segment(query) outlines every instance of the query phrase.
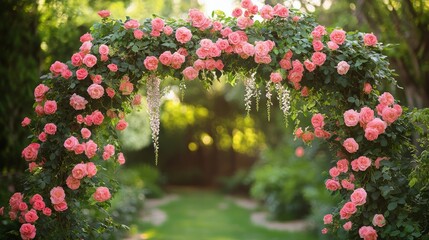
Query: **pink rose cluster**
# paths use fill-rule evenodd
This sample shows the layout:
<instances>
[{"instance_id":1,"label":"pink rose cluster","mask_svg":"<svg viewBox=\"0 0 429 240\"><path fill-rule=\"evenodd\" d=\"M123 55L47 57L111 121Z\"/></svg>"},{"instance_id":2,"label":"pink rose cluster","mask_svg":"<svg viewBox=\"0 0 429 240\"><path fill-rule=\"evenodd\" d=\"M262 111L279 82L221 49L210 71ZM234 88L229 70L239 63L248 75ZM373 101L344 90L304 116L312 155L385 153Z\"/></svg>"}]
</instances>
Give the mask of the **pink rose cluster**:
<instances>
[{"instance_id":1,"label":"pink rose cluster","mask_svg":"<svg viewBox=\"0 0 429 240\"><path fill-rule=\"evenodd\" d=\"M165 51L159 56L159 60L163 65L171 67L175 69L180 69L182 65L185 61L185 56L181 54L178 52L171 53L170 51Z\"/></svg>"},{"instance_id":2,"label":"pink rose cluster","mask_svg":"<svg viewBox=\"0 0 429 240\"><path fill-rule=\"evenodd\" d=\"M131 83L128 76L125 76L121 79L119 87L119 91L120 91L122 95L131 95L134 89L134 86L132 82ZM114 91L114 90L110 88L108 92L108 96L112 98L114 95ZM113 91L113 92L109 92L112 91Z\"/></svg>"},{"instance_id":3,"label":"pink rose cluster","mask_svg":"<svg viewBox=\"0 0 429 240\"><path fill-rule=\"evenodd\" d=\"M314 134L310 131L305 131L305 132L301 129L303 128L299 128L295 130L294 134L297 138L301 138L305 143L308 143L314 140Z\"/></svg>"},{"instance_id":4,"label":"pink rose cluster","mask_svg":"<svg viewBox=\"0 0 429 240\"><path fill-rule=\"evenodd\" d=\"M68 176L66 180L66 184L70 189L75 190L79 188L81 183L80 181L85 177L87 177L91 178L96 175L97 171L96 165L92 162L89 162L85 163L80 163L74 166L72 170L71 175Z\"/></svg>"},{"instance_id":5,"label":"pink rose cluster","mask_svg":"<svg viewBox=\"0 0 429 240\"><path fill-rule=\"evenodd\" d=\"M65 196L66 196L63 188L59 186L52 188L50 192L50 198L52 205L53 203L54 208L56 211L61 212L67 210L68 208L67 202L65 200Z\"/></svg>"},{"instance_id":6,"label":"pink rose cluster","mask_svg":"<svg viewBox=\"0 0 429 240\"><path fill-rule=\"evenodd\" d=\"M20 234L22 239L34 239L36 235L36 229L35 225L34 225L39 218L39 214L42 214L46 216L50 216L52 212L50 208L46 207L43 197L39 194L34 194L29 200L28 204L24 201L24 196L19 192L15 192L9 200L10 211L9 212L9 217L12 221L18 219L21 224L20 230ZM3 215L4 207L0 208L0 215Z\"/></svg>"},{"instance_id":7,"label":"pink rose cluster","mask_svg":"<svg viewBox=\"0 0 429 240\"><path fill-rule=\"evenodd\" d=\"M325 124L323 115L319 113L312 115L311 122L312 126L314 129L314 135L319 138L327 139L328 138L332 135L324 129Z\"/></svg>"},{"instance_id":8,"label":"pink rose cluster","mask_svg":"<svg viewBox=\"0 0 429 240\"><path fill-rule=\"evenodd\" d=\"M358 112L352 109L348 110L344 113L344 122L346 126L350 127L354 127L359 123L363 128L365 132L365 138L370 141L373 141L377 139L379 135L384 133L387 127L398 119L402 114L402 109L400 105L394 103L394 98L390 93L386 92L379 96L379 103L376 107L377 114L382 118L375 117L374 111L368 107L364 107Z\"/></svg>"},{"instance_id":9,"label":"pink rose cluster","mask_svg":"<svg viewBox=\"0 0 429 240\"><path fill-rule=\"evenodd\" d=\"M203 14L200 10L196 9L190 9L188 13L188 19L192 26L199 29L199 30L203 31L211 27L212 25L212 21Z\"/></svg>"}]
</instances>

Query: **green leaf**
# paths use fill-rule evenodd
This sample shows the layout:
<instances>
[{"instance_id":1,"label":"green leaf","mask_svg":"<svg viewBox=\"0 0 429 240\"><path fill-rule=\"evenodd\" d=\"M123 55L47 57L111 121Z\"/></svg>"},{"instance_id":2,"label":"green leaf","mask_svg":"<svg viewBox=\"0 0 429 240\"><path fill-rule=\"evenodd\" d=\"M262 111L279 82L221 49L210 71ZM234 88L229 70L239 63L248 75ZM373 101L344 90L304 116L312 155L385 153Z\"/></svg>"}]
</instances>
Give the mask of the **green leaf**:
<instances>
[{"instance_id":1,"label":"green leaf","mask_svg":"<svg viewBox=\"0 0 429 240\"><path fill-rule=\"evenodd\" d=\"M388 204L388 210L391 211L397 208L397 202L392 202Z\"/></svg>"},{"instance_id":2,"label":"green leaf","mask_svg":"<svg viewBox=\"0 0 429 240\"><path fill-rule=\"evenodd\" d=\"M135 45L134 45L131 50L134 52L138 52L139 51L139 47Z\"/></svg>"}]
</instances>

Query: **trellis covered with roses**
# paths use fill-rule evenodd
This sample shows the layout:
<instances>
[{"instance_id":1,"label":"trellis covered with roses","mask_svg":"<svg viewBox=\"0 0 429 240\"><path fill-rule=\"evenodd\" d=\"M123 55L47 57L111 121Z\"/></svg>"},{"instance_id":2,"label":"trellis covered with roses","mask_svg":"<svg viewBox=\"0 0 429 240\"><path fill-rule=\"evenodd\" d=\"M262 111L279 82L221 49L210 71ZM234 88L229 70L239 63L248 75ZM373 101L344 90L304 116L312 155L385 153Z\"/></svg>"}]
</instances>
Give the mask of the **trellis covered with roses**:
<instances>
[{"instance_id":1,"label":"trellis covered with roses","mask_svg":"<svg viewBox=\"0 0 429 240\"><path fill-rule=\"evenodd\" d=\"M381 93L374 88L384 81L396 84L385 56L381 53L384 47L372 33L346 32L341 29L328 29L314 22L312 17L280 5L258 7L249 0L243 0L240 7L235 9L230 17L217 10L210 19L197 9L190 9L187 20L165 19L157 17L140 22L133 19L117 20L111 18L108 10L98 12L103 21L94 25L90 32L80 38L82 45L67 63L56 61L50 68L51 73L42 77L43 82L34 89L36 117L32 120L26 116L21 125L32 130L32 142L21 153L30 166L24 193L14 193L6 208L1 208L0 214L8 214L9 218L20 222L20 234L23 239L64 237L69 238L89 238L115 226L108 216L101 217L99 226L88 225L81 209L95 207L104 212L117 188L114 177L119 165L126 163L115 134L127 128L126 115L141 103L142 97L136 89L145 88L155 151L158 155L159 113L164 79L175 78L183 91L186 87L186 81L199 80L209 86L215 80L223 79L233 84L238 80L243 81L246 88L245 99L246 110L250 111L255 101L258 109L263 90L269 119L273 96L277 97L281 111L298 125L294 135L309 144L314 138L325 139L337 156L326 180L326 189L342 196L343 200L338 208L324 217L324 234L336 233L340 237L351 239L403 238L416 239L426 233L424 217L414 214L424 207L416 200L417 190L408 186L408 175L412 169L410 162L412 149L409 133L411 128L401 107L389 92ZM300 126L299 118L307 113L312 113L311 126ZM261 20L255 18L259 13Z\"/></svg>"}]
</instances>

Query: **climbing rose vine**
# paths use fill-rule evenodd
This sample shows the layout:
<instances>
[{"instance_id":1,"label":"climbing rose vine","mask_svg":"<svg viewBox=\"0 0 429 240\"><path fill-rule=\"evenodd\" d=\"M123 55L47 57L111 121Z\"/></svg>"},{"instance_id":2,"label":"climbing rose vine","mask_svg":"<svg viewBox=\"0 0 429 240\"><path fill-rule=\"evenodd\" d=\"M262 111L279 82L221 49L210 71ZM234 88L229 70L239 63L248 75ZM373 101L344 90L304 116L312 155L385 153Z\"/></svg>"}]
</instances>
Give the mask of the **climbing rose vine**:
<instances>
[{"instance_id":1,"label":"climbing rose vine","mask_svg":"<svg viewBox=\"0 0 429 240\"><path fill-rule=\"evenodd\" d=\"M327 171L326 189L341 198L340 204L322 219L327 228L322 229L322 234L332 234L344 239L417 239L428 233L427 199L422 199L416 184L408 184L408 177L412 170L413 148L410 136L413 127L408 123L409 114L389 92L381 93L375 88L382 83L396 84L388 62L382 52L384 45L373 35L320 26L311 17L280 4L259 8L249 0L243 0L240 8L235 9L230 17L219 11L214 12L210 19L197 9L190 9L187 20L157 18L140 21L128 18L124 21L110 18L110 11L100 11L101 22L94 25L91 31L80 38L81 46L68 61L55 61L34 91L36 115L32 119L25 117L21 124L32 132L31 142L22 152L22 156L29 165L28 173L25 178L24 191L12 194L8 206L0 208L0 215L6 215L10 220L19 222L19 228L7 234L19 235L24 239L98 239L103 232L119 227L105 211L118 186L114 178L119 166L126 162L117 139L117 132L127 128L126 115L141 103L142 96L136 94L139 88L146 88L152 136L155 150L158 155L159 114L160 102L165 79L176 79L183 90L187 81L199 80L208 86L214 81L222 79L232 84L242 80L246 86L245 105L248 112L254 103L258 106L263 87L267 101L268 119L272 102L272 95L276 95L285 118L294 120L296 127L295 136L308 144L316 138L325 139L333 153L337 153L332 168ZM98 223L88 222L84 212L89 209L98 210ZM299 118L311 113L311 126L301 126ZM258 13L262 20L254 19Z\"/></svg>"}]
</instances>

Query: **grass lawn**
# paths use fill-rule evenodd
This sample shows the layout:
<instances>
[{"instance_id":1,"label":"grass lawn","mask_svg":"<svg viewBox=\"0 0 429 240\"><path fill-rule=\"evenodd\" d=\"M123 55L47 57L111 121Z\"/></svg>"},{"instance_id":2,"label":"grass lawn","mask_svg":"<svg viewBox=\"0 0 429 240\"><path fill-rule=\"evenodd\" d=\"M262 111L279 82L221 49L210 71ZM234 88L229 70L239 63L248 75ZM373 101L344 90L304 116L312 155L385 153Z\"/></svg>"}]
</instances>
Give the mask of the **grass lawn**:
<instances>
[{"instance_id":1,"label":"grass lawn","mask_svg":"<svg viewBox=\"0 0 429 240\"><path fill-rule=\"evenodd\" d=\"M231 201L227 199L222 195L209 191L183 191L178 192L179 199L160 207L168 216L168 220L159 226L155 226L142 222L138 223L138 231L141 235L141 239L160 240L275 240L279 239L304 240L309 240L316 239L316 236L308 232L293 233L266 229L252 224L250 219L251 211L237 206Z\"/></svg>"}]
</instances>

